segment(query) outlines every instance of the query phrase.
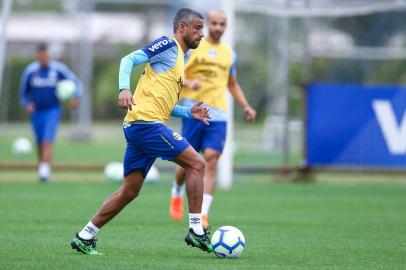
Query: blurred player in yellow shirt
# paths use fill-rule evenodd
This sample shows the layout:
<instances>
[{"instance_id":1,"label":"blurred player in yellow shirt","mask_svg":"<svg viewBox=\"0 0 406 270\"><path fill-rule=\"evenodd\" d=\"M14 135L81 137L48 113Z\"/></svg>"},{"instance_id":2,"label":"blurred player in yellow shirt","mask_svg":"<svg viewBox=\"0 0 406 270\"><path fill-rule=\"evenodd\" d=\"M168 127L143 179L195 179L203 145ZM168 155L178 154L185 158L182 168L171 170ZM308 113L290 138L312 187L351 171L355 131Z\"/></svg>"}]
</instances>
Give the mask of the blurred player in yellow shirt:
<instances>
[{"instance_id":1,"label":"blurred player in yellow shirt","mask_svg":"<svg viewBox=\"0 0 406 270\"><path fill-rule=\"evenodd\" d=\"M202 221L204 227L208 227L208 214L212 202L216 184L217 164L224 147L226 137L227 123L227 88L246 114L246 121L254 121L256 117L256 111L250 106L243 93L237 80L236 71L236 54L229 45L221 40L227 24L227 18L222 11L214 10L209 13L207 22L208 30L208 37L204 38L197 49L191 50L185 55L185 83L181 95L183 106L190 106L199 101L203 101L209 109L211 117L210 125L205 125L193 119L183 119L182 134L196 150L203 153L206 164L204 179L204 191L202 209ZM185 180L185 170L180 167L176 168L176 180L173 184L170 206L170 214L172 219L176 221L181 220L183 216L183 191L182 187Z\"/></svg>"}]
</instances>

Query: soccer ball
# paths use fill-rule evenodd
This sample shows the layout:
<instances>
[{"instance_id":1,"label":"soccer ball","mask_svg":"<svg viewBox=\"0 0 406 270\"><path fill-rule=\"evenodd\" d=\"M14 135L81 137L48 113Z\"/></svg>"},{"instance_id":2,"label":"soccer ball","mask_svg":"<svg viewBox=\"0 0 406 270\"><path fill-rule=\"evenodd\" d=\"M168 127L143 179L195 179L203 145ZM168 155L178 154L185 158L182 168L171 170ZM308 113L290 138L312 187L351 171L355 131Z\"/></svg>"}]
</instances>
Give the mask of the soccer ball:
<instances>
[{"instance_id":1,"label":"soccer ball","mask_svg":"<svg viewBox=\"0 0 406 270\"><path fill-rule=\"evenodd\" d=\"M235 227L231 226L223 226L214 232L213 237L212 235L211 243L213 247L214 252L217 256L221 258L232 257L239 257L241 254L246 244L244 236L240 230Z\"/></svg>"},{"instance_id":2,"label":"soccer ball","mask_svg":"<svg viewBox=\"0 0 406 270\"><path fill-rule=\"evenodd\" d=\"M123 164L119 162L111 162L105 166L104 173L107 179L112 182L122 182L124 178L124 171Z\"/></svg>"},{"instance_id":3,"label":"soccer ball","mask_svg":"<svg viewBox=\"0 0 406 270\"><path fill-rule=\"evenodd\" d=\"M32 149L32 147L31 143L28 139L24 137L20 137L20 138L15 139L12 144L12 152L16 155L23 155L31 153Z\"/></svg>"},{"instance_id":4,"label":"soccer ball","mask_svg":"<svg viewBox=\"0 0 406 270\"><path fill-rule=\"evenodd\" d=\"M153 165L152 166L149 171L145 179L146 182L155 182L159 180L160 174L160 173L157 168Z\"/></svg>"},{"instance_id":5,"label":"soccer ball","mask_svg":"<svg viewBox=\"0 0 406 270\"><path fill-rule=\"evenodd\" d=\"M56 93L57 97L62 101L71 99L75 96L77 89L76 83L74 81L70 80L62 80L57 84Z\"/></svg>"}]
</instances>

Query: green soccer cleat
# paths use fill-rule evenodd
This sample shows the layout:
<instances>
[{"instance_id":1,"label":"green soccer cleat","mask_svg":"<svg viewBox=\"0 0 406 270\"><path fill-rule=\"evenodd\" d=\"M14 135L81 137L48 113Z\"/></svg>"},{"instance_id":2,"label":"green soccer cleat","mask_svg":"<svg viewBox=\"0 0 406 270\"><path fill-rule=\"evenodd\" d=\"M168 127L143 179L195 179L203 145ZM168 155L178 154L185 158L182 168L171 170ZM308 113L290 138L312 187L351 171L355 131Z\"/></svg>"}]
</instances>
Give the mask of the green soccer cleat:
<instances>
[{"instance_id":1,"label":"green soccer cleat","mask_svg":"<svg viewBox=\"0 0 406 270\"><path fill-rule=\"evenodd\" d=\"M205 251L209 253L213 252L213 248L210 241L208 229L204 229L205 234L201 235L196 235L193 230L194 229L190 228L188 233L185 238L185 242L193 247L197 247L203 251Z\"/></svg>"},{"instance_id":2,"label":"green soccer cleat","mask_svg":"<svg viewBox=\"0 0 406 270\"><path fill-rule=\"evenodd\" d=\"M97 239L93 238L89 240L81 239L77 233L75 237L71 242L71 245L72 249L76 249L79 252L89 255L102 255L102 254L96 251L96 243Z\"/></svg>"}]
</instances>

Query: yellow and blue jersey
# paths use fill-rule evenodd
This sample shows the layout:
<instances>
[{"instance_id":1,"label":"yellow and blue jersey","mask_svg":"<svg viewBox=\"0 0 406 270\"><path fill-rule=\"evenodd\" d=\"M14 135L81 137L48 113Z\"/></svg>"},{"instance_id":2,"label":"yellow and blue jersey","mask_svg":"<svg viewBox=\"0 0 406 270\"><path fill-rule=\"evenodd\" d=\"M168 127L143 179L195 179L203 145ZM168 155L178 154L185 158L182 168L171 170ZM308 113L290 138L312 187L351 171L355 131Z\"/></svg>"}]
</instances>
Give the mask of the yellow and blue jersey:
<instances>
[{"instance_id":1,"label":"yellow and blue jersey","mask_svg":"<svg viewBox=\"0 0 406 270\"><path fill-rule=\"evenodd\" d=\"M191 108L176 105L182 87L184 72L184 54L177 40L163 36L143 48L133 52L121 60L119 76L119 89L130 89L130 77L133 66L141 63L148 62L135 90L133 96L136 104L127 113L123 127L127 145L124 161L124 175L127 176L135 170L140 171L145 177L157 157L167 160L172 160L190 146L186 139L170 129L164 124L168 121L170 115L187 117L191 117Z\"/></svg>"},{"instance_id":2,"label":"yellow and blue jersey","mask_svg":"<svg viewBox=\"0 0 406 270\"><path fill-rule=\"evenodd\" d=\"M166 123L174 109L179 97L182 87L184 75L184 54L180 46L176 40L169 37L163 36L143 48L132 53L123 58L120 65L119 84L119 89L130 88L130 77L133 66L144 62L148 63L138 83L133 95L136 105L132 107L132 110L128 110L124 122L128 122L141 121ZM187 113L190 114L190 109Z\"/></svg>"},{"instance_id":3,"label":"yellow and blue jersey","mask_svg":"<svg viewBox=\"0 0 406 270\"><path fill-rule=\"evenodd\" d=\"M227 43L223 42L216 44L210 43L207 39L203 39L200 43L199 47L188 52L187 56L187 61L185 65L185 77L190 80L191 79L201 78L201 88L197 90L190 89L185 87L182 91L181 97L184 105L189 106L197 101L202 101L209 107L212 114L213 121L226 121L227 101L226 95L228 82L230 76L235 76L236 72L235 64L236 60L236 56L233 50Z\"/></svg>"}]
</instances>

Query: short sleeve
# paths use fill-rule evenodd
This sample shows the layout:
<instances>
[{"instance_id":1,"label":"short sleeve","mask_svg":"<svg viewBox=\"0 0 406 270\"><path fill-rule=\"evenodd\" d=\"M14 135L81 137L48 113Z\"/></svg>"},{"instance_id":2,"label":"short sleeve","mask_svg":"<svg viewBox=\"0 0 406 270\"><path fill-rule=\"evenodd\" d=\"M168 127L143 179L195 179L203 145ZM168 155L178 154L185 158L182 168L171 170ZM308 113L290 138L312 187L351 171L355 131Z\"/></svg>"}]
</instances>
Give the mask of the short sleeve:
<instances>
[{"instance_id":1,"label":"short sleeve","mask_svg":"<svg viewBox=\"0 0 406 270\"><path fill-rule=\"evenodd\" d=\"M177 46L175 41L168 37L164 36L162 36L162 37L155 40L143 48L142 49L148 56L151 59L155 56L164 52L172 48Z\"/></svg>"}]
</instances>

